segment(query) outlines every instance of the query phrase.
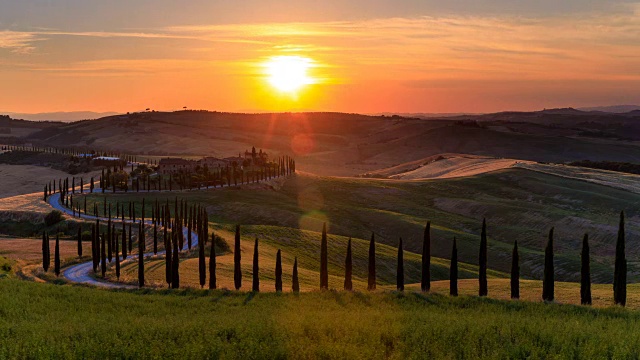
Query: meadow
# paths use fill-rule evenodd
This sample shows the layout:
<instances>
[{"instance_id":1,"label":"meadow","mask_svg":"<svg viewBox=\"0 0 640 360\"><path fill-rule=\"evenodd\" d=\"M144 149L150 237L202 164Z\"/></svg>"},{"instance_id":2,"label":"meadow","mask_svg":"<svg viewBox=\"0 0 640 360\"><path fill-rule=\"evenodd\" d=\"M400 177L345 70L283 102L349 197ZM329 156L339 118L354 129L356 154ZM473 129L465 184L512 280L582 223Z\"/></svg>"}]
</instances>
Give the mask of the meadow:
<instances>
[{"instance_id":1,"label":"meadow","mask_svg":"<svg viewBox=\"0 0 640 360\"><path fill-rule=\"evenodd\" d=\"M82 287L32 283L10 279L0 279L0 358L144 358L301 359L313 358L398 359L447 358L453 359L510 358L549 359L560 358L600 358L633 359L640 353L640 313L619 308L601 309L563 305L494 300L467 296L456 298L435 294L384 292L373 293L324 291L293 294L233 292L223 290L133 291L106 291Z\"/></svg>"}]
</instances>

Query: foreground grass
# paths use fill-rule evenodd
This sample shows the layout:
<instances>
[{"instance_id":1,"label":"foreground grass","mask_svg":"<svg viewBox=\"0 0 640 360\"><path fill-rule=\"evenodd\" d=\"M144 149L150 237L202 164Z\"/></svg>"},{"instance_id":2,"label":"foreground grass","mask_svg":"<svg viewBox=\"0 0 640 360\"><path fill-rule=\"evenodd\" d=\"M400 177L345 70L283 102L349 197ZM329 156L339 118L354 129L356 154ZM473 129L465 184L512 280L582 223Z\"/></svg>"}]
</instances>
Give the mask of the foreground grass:
<instances>
[{"instance_id":1,"label":"foreground grass","mask_svg":"<svg viewBox=\"0 0 640 360\"><path fill-rule=\"evenodd\" d=\"M503 301L470 297L451 298L435 294L425 295L410 292L402 294L392 292L376 293L314 292L297 295L268 293L253 294L220 291L134 292L113 292L87 288L23 282L11 279L2 279L0 287L0 358L285 358L530 358L537 359L560 358L632 358L640 352L640 314L622 309L597 309L564 305Z\"/></svg>"}]
</instances>

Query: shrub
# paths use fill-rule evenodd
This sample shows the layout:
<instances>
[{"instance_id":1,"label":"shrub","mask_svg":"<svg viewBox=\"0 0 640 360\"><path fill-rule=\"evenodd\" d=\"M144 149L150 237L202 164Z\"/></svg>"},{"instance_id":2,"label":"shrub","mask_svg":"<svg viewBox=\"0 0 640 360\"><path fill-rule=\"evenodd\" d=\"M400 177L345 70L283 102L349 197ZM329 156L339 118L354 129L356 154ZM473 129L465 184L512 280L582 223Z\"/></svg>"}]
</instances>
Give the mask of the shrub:
<instances>
[{"instance_id":1,"label":"shrub","mask_svg":"<svg viewBox=\"0 0 640 360\"><path fill-rule=\"evenodd\" d=\"M61 211L57 210L53 210L45 216L44 221L45 221L45 225L49 227L58 223L63 220L63 215Z\"/></svg>"}]
</instances>

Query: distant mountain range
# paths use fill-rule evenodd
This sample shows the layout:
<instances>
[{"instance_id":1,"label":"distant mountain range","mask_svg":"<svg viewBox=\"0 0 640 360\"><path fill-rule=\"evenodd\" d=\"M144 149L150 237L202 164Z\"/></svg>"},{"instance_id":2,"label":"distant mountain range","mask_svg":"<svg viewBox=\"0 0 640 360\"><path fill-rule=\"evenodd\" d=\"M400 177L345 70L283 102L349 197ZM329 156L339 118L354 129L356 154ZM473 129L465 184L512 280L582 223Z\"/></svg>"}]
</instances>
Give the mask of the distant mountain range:
<instances>
[{"instance_id":1,"label":"distant mountain range","mask_svg":"<svg viewBox=\"0 0 640 360\"><path fill-rule=\"evenodd\" d=\"M612 106L608 106L590 107L580 108L577 110L586 111L596 111L612 113L627 113L633 111L640 110L640 105L616 105Z\"/></svg>"},{"instance_id":2,"label":"distant mountain range","mask_svg":"<svg viewBox=\"0 0 640 360\"><path fill-rule=\"evenodd\" d=\"M37 113L32 114L26 113L2 112L0 110L0 115L8 115L14 119L19 119L37 121L56 121L69 122L92 119L97 119L118 114L115 112L96 112L86 111L64 112L59 112Z\"/></svg>"}]
</instances>

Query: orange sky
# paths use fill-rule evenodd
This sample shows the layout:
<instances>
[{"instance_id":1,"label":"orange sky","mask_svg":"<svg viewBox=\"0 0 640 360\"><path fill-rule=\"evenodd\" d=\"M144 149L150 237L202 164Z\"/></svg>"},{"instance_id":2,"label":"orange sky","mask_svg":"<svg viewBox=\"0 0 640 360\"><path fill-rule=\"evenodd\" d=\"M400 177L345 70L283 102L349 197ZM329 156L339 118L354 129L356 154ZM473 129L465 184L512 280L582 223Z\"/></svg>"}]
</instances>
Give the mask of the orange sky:
<instances>
[{"instance_id":1,"label":"orange sky","mask_svg":"<svg viewBox=\"0 0 640 360\"><path fill-rule=\"evenodd\" d=\"M313 110L373 113L378 112L486 112L504 110L530 110L553 107L640 103L640 5L628 3L596 10L533 14L493 13L402 14L390 17L382 13L370 14L365 18L327 15L324 19L264 21L254 14L251 20L189 24L187 14L181 14L179 22L173 23L170 16L143 27L126 24L92 26L90 21L68 25L50 24L38 17L23 23L0 19L0 111L37 112L84 110L101 111L175 110L183 107L229 111L268 111ZM311 58L316 66L308 71L315 83L294 94L281 94L269 84L262 65L269 57L291 55Z\"/></svg>"}]
</instances>

